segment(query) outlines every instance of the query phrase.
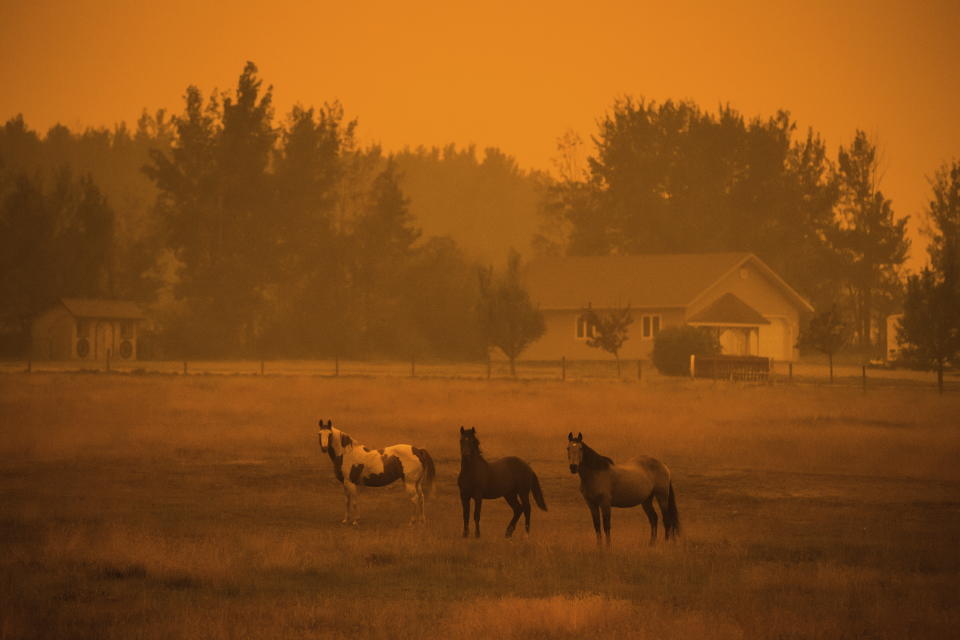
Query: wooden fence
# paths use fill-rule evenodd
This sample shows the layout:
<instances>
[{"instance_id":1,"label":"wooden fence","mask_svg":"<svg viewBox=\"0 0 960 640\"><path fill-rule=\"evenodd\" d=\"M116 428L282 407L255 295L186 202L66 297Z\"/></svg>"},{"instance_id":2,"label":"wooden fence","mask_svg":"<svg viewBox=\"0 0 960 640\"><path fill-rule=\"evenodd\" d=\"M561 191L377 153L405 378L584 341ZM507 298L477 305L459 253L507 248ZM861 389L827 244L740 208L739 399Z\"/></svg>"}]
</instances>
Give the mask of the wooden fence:
<instances>
[{"instance_id":1,"label":"wooden fence","mask_svg":"<svg viewBox=\"0 0 960 640\"><path fill-rule=\"evenodd\" d=\"M699 357L691 356L690 372L692 377L740 381L769 381L771 372L771 359L764 357L750 356L717 355L719 356L703 356Z\"/></svg>"}]
</instances>

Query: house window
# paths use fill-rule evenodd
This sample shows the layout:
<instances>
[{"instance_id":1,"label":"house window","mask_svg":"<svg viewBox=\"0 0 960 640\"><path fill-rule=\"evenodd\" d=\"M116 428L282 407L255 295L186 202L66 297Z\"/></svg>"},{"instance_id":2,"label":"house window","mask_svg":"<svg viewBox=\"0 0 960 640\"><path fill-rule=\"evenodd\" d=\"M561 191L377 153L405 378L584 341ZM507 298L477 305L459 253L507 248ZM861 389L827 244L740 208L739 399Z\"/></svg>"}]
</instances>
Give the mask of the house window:
<instances>
[{"instance_id":1,"label":"house window","mask_svg":"<svg viewBox=\"0 0 960 640\"><path fill-rule=\"evenodd\" d=\"M642 339L654 339L659 332L661 324L661 319L659 315L644 315L642 318Z\"/></svg>"},{"instance_id":2,"label":"house window","mask_svg":"<svg viewBox=\"0 0 960 640\"><path fill-rule=\"evenodd\" d=\"M88 338L90 330L90 321L87 319L81 319L76 319L76 329L78 338Z\"/></svg>"},{"instance_id":3,"label":"house window","mask_svg":"<svg viewBox=\"0 0 960 640\"><path fill-rule=\"evenodd\" d=\"M576 339L583 340L595 337L596 333L596 328L584 315L577 318L576 327Z\"/></svg>"}]
</instances>

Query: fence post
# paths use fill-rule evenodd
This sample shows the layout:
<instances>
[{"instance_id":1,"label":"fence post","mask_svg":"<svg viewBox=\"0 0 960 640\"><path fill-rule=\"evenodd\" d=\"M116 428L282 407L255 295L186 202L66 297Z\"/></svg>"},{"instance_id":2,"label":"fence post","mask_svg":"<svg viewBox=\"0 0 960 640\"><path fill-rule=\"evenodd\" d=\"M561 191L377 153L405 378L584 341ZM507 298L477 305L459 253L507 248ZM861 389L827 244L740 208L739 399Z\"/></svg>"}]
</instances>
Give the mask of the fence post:
<instances>
[{"instance_id":1,"label":"fence post","mask_svg":"<svg viewBox=\"0 0 960 640\"><path fill-rule=\"evenodd\" d=\"M336 355L335 356L335 377L339 377L339 358L338 354Z\"/></svg>"},{"instance_id":2,"label":"fence post","mask_svg":"<svg viewBox=\"0 0 960 640\"><path fill-rule=\"evenodd\" d=\"M487 380L491 380L491 359L488 351L487 358Z\"/></svg>"},{"instance_id":3,"label":"fence post","mask_svg":"<svg viewBox=\"0 0 960 640\"><path fill-rule=\"evenodd\" d=\"M637 375L638 381L642 381L642 360L638 359L637 364Z\"/></svg>"},{"instance_id":4,"label":"fence post","mask_svg":"<svg viewBox=\"0 0 960 640\"><path fill-rule=\"evenodd\" d=\"M788 379L792 384L793 378L793 363L792 361L788 363Z\"/></svg>"},{"instance_id":5,"label":"fence post","mask_svg":"<svg viewBox=\"0 0 960 640\"><path fill-rule=\"evenodd\" d=\"M565 382L566 376L566 363L565 356L562 356L561 361L561 380Z\"/></svg>"},{"instance_id":6,"label":"fence post","mask_svg":"<svg viewBox=\"0 0 960 640\"><path fill-rule=\"evenodd\" d=\"M689 364L690 376L691 378L695 379L696 375L695 374L696 369L695 366L695 354L691 354L690 357L690 366Z\"/></svg>"},{"instance_id":7,"label":"fence post","mask_svg":"<svg viewBox=\"0 0 960 640\"><path fill-rule=\"evenodd\" d=\"M32 371L32 359L28 359L27 368L27 373L31 373Z\"/></svg>"},{"instance_id":8,"label":"fence post","mask_svg":"<svg viewBox=\"0 0 960 640\"><path fill-rule=\"evenodd\" d=\"M184 360L183 363L183 375L188 375L188 365L186 360Z\"/></svg>"},{"instance_id":9,"label":"fence post","mask_svg":"<svg viewBox=\"0 0 960 640\"><path fill-rule=\"evenodd\" d=\"M866 365L862 365L862 392L866 392L867 388L867 384Z\"/></svg>"},{"instance_id":10,"label":"fence post","mask_svg":"<svg viewBox=\"0 0 960 640\"><path fill-rule=\"evenodd\" d=\"M411 378L415 377L415 356L411 356L411 375L410 373Z\"/></svg>"},{"instance_id":11,"label":"fence post","mask_svg":"<svg viewBox=\"0 0 960 640\"><path fill-rule=\"evenodd\" d=\"M260 375L263 376L264 374L265 364L263 359L261 359L260 364Z\"/></svg>"}]
</instances>

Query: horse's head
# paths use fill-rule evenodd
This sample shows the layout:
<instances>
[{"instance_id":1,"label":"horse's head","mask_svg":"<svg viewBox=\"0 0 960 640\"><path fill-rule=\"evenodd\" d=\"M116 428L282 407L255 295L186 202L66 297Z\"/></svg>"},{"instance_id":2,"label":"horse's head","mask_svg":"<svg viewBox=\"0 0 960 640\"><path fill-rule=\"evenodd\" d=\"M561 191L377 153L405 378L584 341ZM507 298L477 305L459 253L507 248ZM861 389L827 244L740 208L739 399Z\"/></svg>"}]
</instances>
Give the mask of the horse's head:
<instances>
[{"instance_id":1,"label":"horse's head","mask_svg":"<svg viewBox=\"0 0 960 640\"><path fill-rule=\"evenodd\" d=\"M465 429L462 425L460 428L460 448L462 457L468 457L480 454L479 442L476 436L476 428Z\"/></svg>"},{"instance_id":2,"label":"horse's head","mask_svg":"<svg viewBox=\"0 0 960 640\"><path fill-rule=\"evenodd\" d=\"M579 468L582 463L583 457L583 437L580 432L575 439L571 431L568 435L568 441L567 450L570 472L574 474L578 472Z\"/></svg>"},{"instance_id":3,"label":"horse's head","mask_svg":"<svg viewBox=\"0 0 960 640\"><path fill-rule=\"evenodd\" d=\"M322 453L327 453L328 449L331 445L332 425L332 420L328 420L325 424L322 418L319 422L318 438Z\"/></svg>"}]
</instances>

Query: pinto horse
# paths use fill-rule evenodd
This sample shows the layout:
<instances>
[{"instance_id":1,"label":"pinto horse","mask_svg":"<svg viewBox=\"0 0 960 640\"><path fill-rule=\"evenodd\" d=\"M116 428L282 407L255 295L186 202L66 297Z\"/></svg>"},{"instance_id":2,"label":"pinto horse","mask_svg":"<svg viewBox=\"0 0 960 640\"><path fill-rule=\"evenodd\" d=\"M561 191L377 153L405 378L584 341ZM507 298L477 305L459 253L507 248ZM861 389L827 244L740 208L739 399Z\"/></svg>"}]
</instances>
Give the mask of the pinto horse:
<instances>
[{"instance_id":1,"label":"pinto horse","mask_svg":"<svg viewBox=\"0 0 960 640\"><path fill-rule=\"evenodd\" d=\"M321 451L329 455L336 478L343 484L346 500L345 516L342 523L356 525L356 507L358 487L382 487L402 479L409 499L413 502L415 510L410 522L424 522L424 495L432 492L435 469L432 458L426 450L405 444L401 444L373 450L357 442L348 434L332 426L332 420L319 420L319 440Z\"/></svg>"},{"instance_id":2,"label":"pinto horse","mask_svg":"<svg viewBox=\"0 0 960 640\"><path fill-rule=\"evenodd\" d=\"M525 529L528 534L530 529L531 508L529 496L531 490L539 509L547 510L537 476L526 462L516 457L506 457L487 462L481 453L475 427L467 430L460 426L461 470L458 478L463 512L463 537L469 536L470 499L475 501L474 517L476 538L480 536L479 523L483 499L504 498L513 510L513 516L506 529L506 537L511 537L521 514L525 516Z\"/></svg>"},{"instance_id":3,"label":"pinto horse","mask_svg":"<svg viewBox=\"0 0 960 640\"><path fill-rule=\"evenodd\" d=\"M666 541L680 533L680 523L670 471L666 465L651 457L640 456L618 465L611 459L598 453L584 443L582 433L578 433L576 438L569 432L567 449L570 471L580 476L580 490L591 512L598 545L601 544L601 514L606 543L610 546L611 534L611 507L626 508L641 505L648 518L651 530L649 545L656 543L658 518L652 502L656 499L662 515Z\"/></svg>"}]
</instances>

